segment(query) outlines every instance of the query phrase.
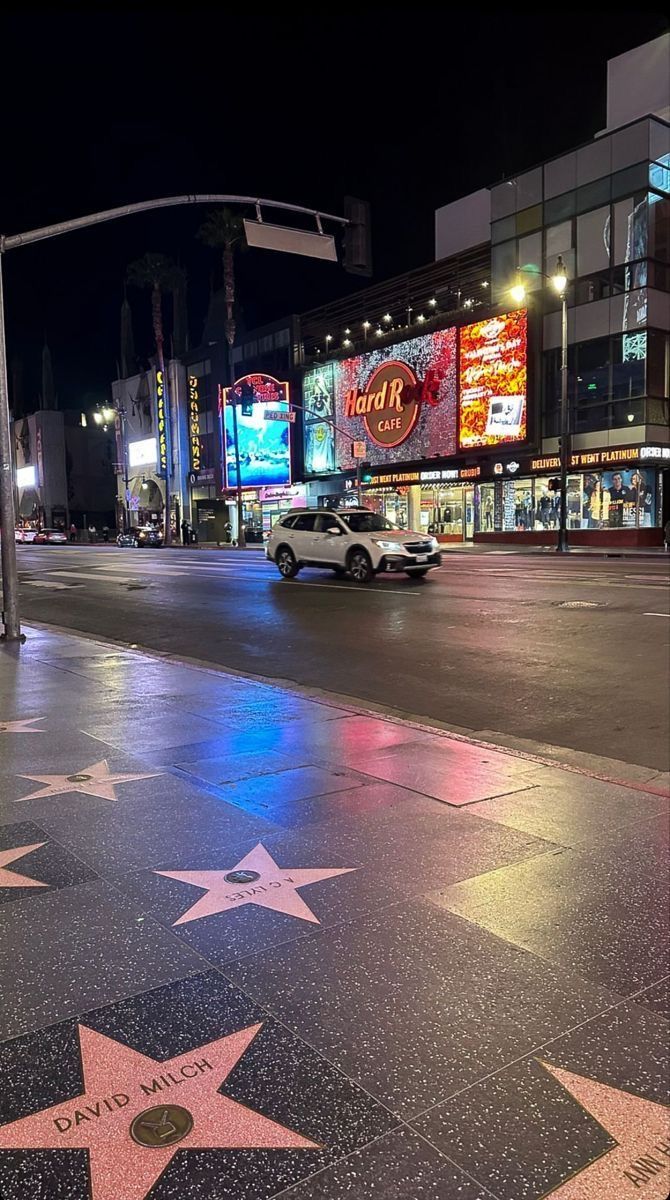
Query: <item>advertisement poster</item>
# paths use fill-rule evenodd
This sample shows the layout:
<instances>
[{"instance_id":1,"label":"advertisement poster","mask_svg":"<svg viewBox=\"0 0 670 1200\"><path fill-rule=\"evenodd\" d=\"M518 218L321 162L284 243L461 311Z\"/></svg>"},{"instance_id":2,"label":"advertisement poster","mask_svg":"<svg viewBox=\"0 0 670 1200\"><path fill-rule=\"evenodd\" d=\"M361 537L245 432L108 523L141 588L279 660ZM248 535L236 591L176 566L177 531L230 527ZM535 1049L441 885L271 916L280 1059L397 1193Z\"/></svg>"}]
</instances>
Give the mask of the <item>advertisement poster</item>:
<instances>
[{"instance_id":1,"label":"advertisement poster","mask_svg":"<svg viewBox=\"0 0 670 1200\"><path fill-rule=\"evenodd\" d=\"M503 443L525 440L527 428L527 314L524 309L469 325L460 330L460 352L459 375L460 395L459 410L459 446L462 450L485 447L494 447Z\"/></svg>"},{"instance_id":2,"label":"advertisement poster","mask_svg":"<svg viewBox=\"0 0 670 1200\"><path fill-rule=\"evenodd\" d=\"M335 429L324 418L334 419L335 405L335 363L331 362L315 368L305 374L303 385L303 417L305 461L310 463L308 469L310 473L318 473L336 470L335 449Z\"/></svg>"},{"instance_id":3,"label":"advertisement poster","mask_svg":"<svg viewBox=\"0 0 670 1200\"><path fill-rule=\"evenodd\" d=\"M238 467L242 487L258 487L268 485L285 485L291 483L290 423L280 417L288 412L289 387L267 375L249 375L237 381L232 388L225 391L222 416L224 433L226 488L237 487ZM236 460L233 405L232 400L236 405L239 449L239 466Z\"/></svg>"},{"instance_id":4,"label":"advertisement poster","mask_svg":"<svg viewBox=\"0 0 670 1200\"><path fill-rule=\"evenodd\" d=\"M353 469L352 442L366 442L365 460L375 466L455 453L457 448L456 357L456 329L450 328L414 338L341 361L325 364L306 372L304 379L305 406L314 406L321 416L327 416L328 405L332 404L337 431L322 421L304 421L305 472L309 475L328 471Z\"/></svg>"},{"instance_id":5,"label":"advertisement poster","mask_svg":"<svg viewBox=\"0 0 670 1200\"><path fill-rule=\"evenodd\" d=\"M656 492L654 474L643 469L615 469L608 471L588 473L569 477L568 504L568 518L572 527L599 528L651 527L655 524Z\"/></svg>"}]
</instances>

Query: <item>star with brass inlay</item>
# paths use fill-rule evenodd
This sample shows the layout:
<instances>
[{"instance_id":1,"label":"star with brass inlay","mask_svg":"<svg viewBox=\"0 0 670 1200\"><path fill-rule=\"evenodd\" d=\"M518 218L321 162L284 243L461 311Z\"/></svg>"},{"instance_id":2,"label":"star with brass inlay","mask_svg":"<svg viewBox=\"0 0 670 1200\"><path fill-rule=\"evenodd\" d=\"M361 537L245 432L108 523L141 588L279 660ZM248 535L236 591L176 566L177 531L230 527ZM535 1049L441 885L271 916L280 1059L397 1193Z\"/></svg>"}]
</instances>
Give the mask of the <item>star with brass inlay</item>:
<instances>
[{"instance_id":1,"label":"star with brass inlay","mask_svg":"<svg viewBox=\"0 0 670 1200\"><path fill-rule=\"evenodd\" d=\"M543 1062L541 1064L557 1081L616 1141L617 1145L545 1195L553 1200L615 1200L630 1200L641 1192L646 1200L667 1200L670 1183L670 1108L662 1105Z\"/></svg>"},{"instance_id":2,"label":"star with brass inlay","mask_svg":"<svg viewBox=\"0 0 670 1200\"><path fill-rule=\"evenodd\" d=\"M314 923L321 923L298 893L297 889L332 877L349 873L357 868L294 869L279 867L261 842L241 860L233 866L219 870L179 871L155 871L156 874L201 888L206 893L172 924L178 925L249 904L257 905Z\"/></svg>"},{"instance_id":3,"label":"star with brass inlay","mask_svg":"<svg viewBox=\"0 0 670 1200\"><path fill-rule=\"evenodd\" d=\"M7 869L9 864L38 849L47 843L38 843L4 850L0 850L0 888L7 887L45 887L49 885Z\"/></svg>"},{"instance_id":4,"label":"star with brass inlay","mask_svg":"<svg viewBox=\"0 0 670 1200\"><path fill-rule=\"evenodd\" d=\"M319 1149L318 1144L221 1093L220 1088L262 1027L260 1023L222 1037L164 1061L158 1061L83 1025L78 1027L84 1089L78 1096L0 1127L0 1150L88 1150L92 1200L144 1200L177 1151L229 1149Z\"/></svg>"},{"instance_id":5,"label":"star with brass inlay","mask_svg":"<svg viewBox=\"0 0 670 1200\"><path fill-rule=\"evenodd\" d=\"M0 734L16 733L39 734L46 732L41 729L31 728L34 724L45 720L45 717L35 717L11 721L4 721L0 720Z\"/></svg>"},{"instance_id":6,"label":"star with brass inlay","mask_svg":"<svg viewBox=\"0 0 670 1200\"><path fill-rule=\"evenodd\" d=\"M39 799L60 795L72 792L112 801L118 800L114 787L120 784L157 777L162 772L144 773L126 773L110 772L107 761L103 760L67 775L23 775L19 777L43 784L41 789L26 796L18 797L19 801Z\"/></svg>"}]
</instances>

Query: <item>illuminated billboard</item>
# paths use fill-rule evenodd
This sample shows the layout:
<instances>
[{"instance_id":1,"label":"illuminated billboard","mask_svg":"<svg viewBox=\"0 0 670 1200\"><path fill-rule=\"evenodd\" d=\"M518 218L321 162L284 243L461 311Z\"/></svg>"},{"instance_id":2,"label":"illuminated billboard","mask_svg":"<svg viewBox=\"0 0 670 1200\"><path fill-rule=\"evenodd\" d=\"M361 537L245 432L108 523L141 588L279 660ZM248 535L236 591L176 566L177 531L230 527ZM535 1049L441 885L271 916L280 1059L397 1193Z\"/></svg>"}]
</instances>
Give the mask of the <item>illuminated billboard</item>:
<instances>
[{"instance_id":1,"label":"illuminated billboard","mask_svg":"<svg viewBox=\"0 0 670 1200\"><path fill-rule=\"evenodd\" d=\"M130 442L128 446L128 458L130 467L134 467L146 465L154 465L157 461L157 439L154 437Z\"/></svg>"},{"instance_id":2,"label":"illuminated billboard","mask_svg":"<svg viewBox=\"0 0 670 1200\"><path fill-rule=\"evenodd\" d=\"M502 443L523 441L527 434L527 311L521 310L493 317L464 327L460 331L459 372L459 446L461 450L497 446Z\"/></svg>"},{"instance_id":3,"label":"illuminated billboard","mask_svg":"<svg viewBox=\"0 0 670 1200\"><path fill-rule=\"evenodd\" d=\"M353 468L352 442L365 442L367 462L374 465L455 454L457 447L457 401L456 329L450 328L414 338L341 361L316 366L305 373L303 385L305 473L309 475ZM334 429L329 419L339 428Z\"/></svg>"},{"instance_id":4,"label":"illuminated billboard","mask_svg":"<svg viewBox=\"0 0 670 1200\"><path fill-rule=\"evenodd\" d=\"M16 484L19 489L31 488L36 488L37 484L36 468L34 464L21 467L16 469Z\"/></svg>"},{"instance_id":5,"label":"illuminated billboard","mask_svg":"<svg viewBox=\"0 0 670 1200\"><path fill-rule=\"evenodd\" d=\"M291 483L290 424L286 418L289 411L289 385L266 375L257 374L243 377L230 388L225 390L222 416L224 432L226 488L236 488L238 481L238 465L235 448L235 410L237 417L239 452L239 479L242 487L253 487L287 485Z\"/></svg>"}]
</instances>

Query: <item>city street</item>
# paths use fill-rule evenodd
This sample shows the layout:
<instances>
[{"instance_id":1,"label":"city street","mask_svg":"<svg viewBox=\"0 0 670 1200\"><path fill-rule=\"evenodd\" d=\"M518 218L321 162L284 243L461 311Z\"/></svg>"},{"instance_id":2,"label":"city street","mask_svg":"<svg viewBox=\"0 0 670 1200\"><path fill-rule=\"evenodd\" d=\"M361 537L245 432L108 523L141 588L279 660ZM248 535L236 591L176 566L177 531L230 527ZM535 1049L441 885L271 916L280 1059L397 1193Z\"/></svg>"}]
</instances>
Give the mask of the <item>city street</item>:
<instances>
[{"instance_id":1,"label":"city street","mask_svg":"<svg viewBox=\"0 0 670 1200\"><path fill-rule=\"evenodd\" d=\"M326 572L304 570L296 581L284 581L257 550L127 550L103 546L18 547L23 617L328 693L492 738L523 739L666 771L669 767L667 670L670 641L669 564L662 558L603 558L448 551L442 568L420 583L404 576L379 578L369 588Z\"/></svg>"}]
</instances>

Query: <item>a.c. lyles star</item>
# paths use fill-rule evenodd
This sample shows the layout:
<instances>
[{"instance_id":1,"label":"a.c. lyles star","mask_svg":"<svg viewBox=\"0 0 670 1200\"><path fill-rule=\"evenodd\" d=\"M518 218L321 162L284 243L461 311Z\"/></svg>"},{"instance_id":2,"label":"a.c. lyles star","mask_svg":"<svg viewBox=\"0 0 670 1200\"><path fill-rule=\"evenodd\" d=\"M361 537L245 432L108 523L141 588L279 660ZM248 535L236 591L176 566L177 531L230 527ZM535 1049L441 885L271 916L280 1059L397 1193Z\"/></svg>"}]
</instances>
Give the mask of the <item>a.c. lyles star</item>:
<instances>
[{"instance_id":1,"label":"a.c. lyles star","mask_svg":"<svg viewBox=\"0 0 670 1200\"><path fill-rule=\"evenodd\" d=\"M640 1194L646 1200L666 1200L670 1189L670 1108L554 1066L542 1061L543 1066L557 1081L617 1142L616 1146L545 1195L553 1200L628 1200Z\"/></svg>"},{"instance_id":2,"label":"a.c. lyles star","mask_svg":"<svg viewBox=\"0 0 670 1200\"><path fill-rule=\"evenodd\" d=\"M254 1025L161 1062L144 1055L83 1025L78 1026L84 1088L81 1095L0 1127L0 1150L88 1149L92 1200L143 1200L178 1149L320 1149L317 1143L221 1094L219 1090L262 1026Z\"/></svg>"},{"instance_id":3,"label":"a.c. lyles star","mask_svg":"<svg viewBox=\"0 0 670 1200\"><path fill-rule=\"evenodd\" d=\"M18 802L29 800L41 799L68 793L77 793L112 801L118 800L115 790L115 786L129 782L157 777L160 772L146 773L110 773L106 759L65 775L22 775L19 777L45 785L37 791L18 798Z\"/></svg>"},{"instance_id":4,"label":"a.c. lyles star","mask_svg":"<svg viewBox=\"0 0 670 1200\"><path fill-rule=\"evenodd\" d=\"M156 874L204 889L206 893L172 924L178 925L250 904L254 904L314 923L321 923L298 894L297 889L322 880L352 872L356 868L291 869L279 867L263 845L259 844L234 866L218 870L184 871L155 871Z\"/></svg>"},{"instance_id":5,"label":"a.c. lyles star","mask_svg":"<svg viewBox=\"0 0 670 1200\"><path fill-rule=\"evenodd\" d=\"M0 850L0 888L39 887L47 887L46 883L25 876L17 872L6 869L10 864L46 844L45 842L2 850Z\"/></svg>"}]
</instances>

